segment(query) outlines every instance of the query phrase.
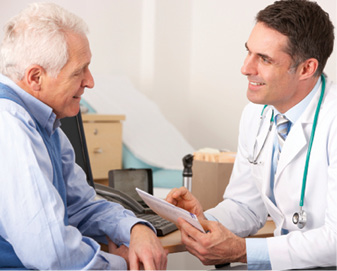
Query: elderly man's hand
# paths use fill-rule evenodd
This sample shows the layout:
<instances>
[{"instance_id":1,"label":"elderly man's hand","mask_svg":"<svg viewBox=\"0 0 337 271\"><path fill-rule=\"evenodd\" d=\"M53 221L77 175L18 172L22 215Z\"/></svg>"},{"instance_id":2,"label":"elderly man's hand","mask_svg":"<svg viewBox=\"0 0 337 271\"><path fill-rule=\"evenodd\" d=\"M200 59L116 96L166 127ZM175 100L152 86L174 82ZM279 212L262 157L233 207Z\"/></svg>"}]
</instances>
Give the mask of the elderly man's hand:
<instances>
[{"instance_id":1,"label":"elderly man's hand","mask_svg":"<svg viewBox=\"0 0 337 271\"><path fill-rule=\"evenodd\" d=\"M138 270L142 268L146 270L166 270L167 262L167 257L168 251L165 251L156 235L148 226L141 224L136 224L131 231L131 237L129 251L129 266L131 270Z\"/></svg>"}]
</instances>

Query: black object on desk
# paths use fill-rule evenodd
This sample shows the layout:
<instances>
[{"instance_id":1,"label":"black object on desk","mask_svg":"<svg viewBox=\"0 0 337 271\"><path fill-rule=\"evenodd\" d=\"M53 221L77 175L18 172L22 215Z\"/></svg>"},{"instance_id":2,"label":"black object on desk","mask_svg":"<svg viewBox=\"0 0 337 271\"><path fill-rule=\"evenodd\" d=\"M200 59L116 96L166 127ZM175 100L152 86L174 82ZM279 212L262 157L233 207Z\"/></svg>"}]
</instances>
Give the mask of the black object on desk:
<instances>
[{"instance_id":1,"label":"black object on desk","mask_svg":"<svg viewBox=\"0 0 337 271\"><path fill-rule=\"evenodd\" d=\"M146 204L138 194L135 188L138 188L152 195L153 195L153 174L151 168L131 168L127 169L120 169L110 170L108 174L109 178L109 186L113 188L123 192L130 196L138 202L144 207L149 208Z\"/></svg>"},{"instance_id":2,"label":"black object on desk","mask_svg":"<svg viewBox=\"0 0 337 271\"><path fill-rule=\"evenodd\" d=\"M125 195L128 199L121 203L126 209L130 209L135 213L137 217L148 221L156 228L158 236L163 236L178 229L175 224L163 218L156 214L149 208L136 191L136 188L142 189L152 195L153 195L153 182L152 169L144 168L146 169L137 169L131 168L129 169L118 169L109 171L109 184L110 188L117 190ZM96 183L96 192L98 187Z\"/></svg>"}]
</instances>

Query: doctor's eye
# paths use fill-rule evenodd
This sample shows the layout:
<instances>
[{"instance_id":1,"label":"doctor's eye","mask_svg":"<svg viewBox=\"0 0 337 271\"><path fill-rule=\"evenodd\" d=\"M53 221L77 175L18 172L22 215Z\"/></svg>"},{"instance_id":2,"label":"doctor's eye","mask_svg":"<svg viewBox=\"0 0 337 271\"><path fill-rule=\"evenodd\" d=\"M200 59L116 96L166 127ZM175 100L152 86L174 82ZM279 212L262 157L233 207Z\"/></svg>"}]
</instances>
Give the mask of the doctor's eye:
<instances>
[{"instance_id":1,"label":"doctor's eye","mask_svg":"<svg viewBox=\"0 0 337 271\"><path fill-rule=\"evenodd\" d=\"M272 62L272 60L268 57L264 56L260 56L261 61L266 64L271 64Z\"/></svg>"}]
</instances>

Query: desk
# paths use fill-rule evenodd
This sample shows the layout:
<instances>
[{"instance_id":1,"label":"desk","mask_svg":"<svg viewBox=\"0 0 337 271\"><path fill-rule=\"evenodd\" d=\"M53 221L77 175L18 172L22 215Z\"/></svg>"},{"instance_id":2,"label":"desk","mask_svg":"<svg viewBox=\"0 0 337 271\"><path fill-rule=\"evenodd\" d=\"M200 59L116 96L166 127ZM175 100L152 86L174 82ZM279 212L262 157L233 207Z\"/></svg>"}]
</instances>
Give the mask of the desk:
<instances>
[{"instance_id":1,"label":"desk","mask_svg":"<svg viewBox=\"0 0 337 271\"><path fill-rule=\"evenodd\" d=\"M186 251L185 247L181 242L181 235L179 230L177 230L165 236L159 238L164 248L168 249L169 253L173 253ZM259 238L264 238L273 236L273 233L275 229L275 225L273 221L268 220L263 228L262 228L254 235L250 237Z\"/></svg>"}]
</instances>

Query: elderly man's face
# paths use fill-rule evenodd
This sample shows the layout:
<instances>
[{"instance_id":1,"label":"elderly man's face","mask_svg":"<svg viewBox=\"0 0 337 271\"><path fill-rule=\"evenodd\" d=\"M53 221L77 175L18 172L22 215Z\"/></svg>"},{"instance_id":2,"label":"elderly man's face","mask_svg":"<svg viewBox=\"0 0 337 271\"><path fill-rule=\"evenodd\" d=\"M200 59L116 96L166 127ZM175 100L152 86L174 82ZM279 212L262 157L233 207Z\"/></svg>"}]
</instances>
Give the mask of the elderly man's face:
<instances>
[{"instance_id":1,"label":"elderly man's face","mask_svg":"<svg viewBox=\"0 0 337 271\"><path fill-rule=\"evenodd\" d=\"M61 118L73 116L79 112L81 96L84 92L85 87L92 88L94 85L94 81L90 71L89 66L91 59L91 53L88 40L85 36L77 34L68 33L67 37L68 47L69 59L56 78L51 77L47 75L42 83L43 92L41 92L39 99L46 104L53 108L53 112L57 115L57 118Z\"/></svg>"}]
</instances>

